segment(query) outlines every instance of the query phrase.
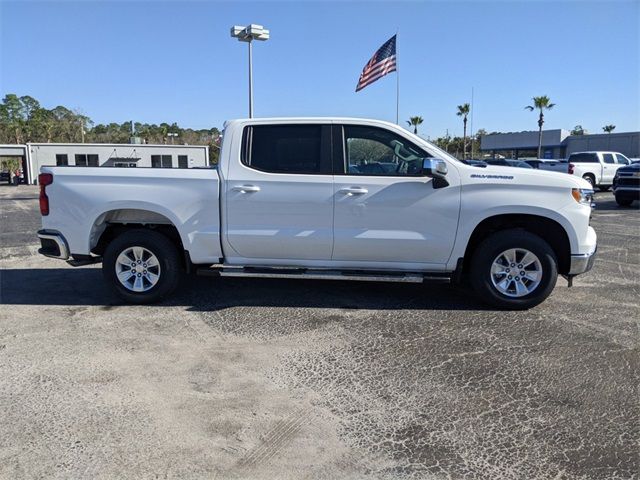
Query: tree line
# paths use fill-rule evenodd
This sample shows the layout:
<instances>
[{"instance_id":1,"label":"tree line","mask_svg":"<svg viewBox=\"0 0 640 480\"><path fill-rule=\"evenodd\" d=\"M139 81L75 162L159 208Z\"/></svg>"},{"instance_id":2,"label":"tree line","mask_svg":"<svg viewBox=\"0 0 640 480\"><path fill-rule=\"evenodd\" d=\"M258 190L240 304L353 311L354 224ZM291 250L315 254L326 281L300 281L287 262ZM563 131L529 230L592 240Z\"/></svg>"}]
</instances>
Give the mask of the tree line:
<instances>
[{"instance_id":1,"label":"tree line","mask_svg":"<svg viewBox=\"0 0 640 480\"><path fill-rule=\"evenodd\" d=\"M467 118L470 112L470 104L466 103L462 105L458 105L456 115L462 117L463 121L463 137L453 137L448 134L448 130L445 135L432 140L435 145L459 158L465 159L469 158L473 158L477 155L476 147L479 148L481 137L488 134L486 130L481 128L471 137L467 136ZM418 126L425 122L422 116L411 116L406 123L413 128L414 133L418 134ZM467 153L470 144L470 151ZM493 134L500 132L491 132Z\"/></svg>"},{"instance_id":2,"label":"tree line","mask_svg":"<svg viewBox=\"0 0 640 480\"><path fill-rule=\"evenodd\" d=\"M151 124L127 121L122 123L96 124L87 116L63 106L48 109L42 106L38 100L30 96L20 96L12 93L5 95L0 104L0 143L15 144L32 143L129 143L132 137L139 137L143 143L156 144L168 144L210 145L210 158L213 162L217 161L219 151L217 144L220 131L215 127L208 129L199 129L183 128L174 123Z\"/></svg>"}]
</instances>

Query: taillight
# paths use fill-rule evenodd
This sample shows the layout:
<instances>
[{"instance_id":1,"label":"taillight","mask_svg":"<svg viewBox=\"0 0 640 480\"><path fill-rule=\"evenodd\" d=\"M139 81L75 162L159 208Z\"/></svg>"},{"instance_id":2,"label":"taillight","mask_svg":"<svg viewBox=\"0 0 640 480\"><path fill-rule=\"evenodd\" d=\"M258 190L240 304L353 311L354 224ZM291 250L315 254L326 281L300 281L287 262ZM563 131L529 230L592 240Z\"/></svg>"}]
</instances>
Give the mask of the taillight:
<instances>
[{"instance_id":1,"label":"taillight","mask_svg":"<svg viewBox=\"0 0 640 480\"><path fill-rule=\"evenodd\" d=\"M38 177L38 182L40 186L40 192L39 199L40 211L42 216L47 216L49 213L49 200L46 194L45 190L46 186L53 183L53 174L47 173L41 173Z\"/></svg>"},{"instance_id":2,"label":"taillight","mask_svg":"<svg viewBox=\"0 0 640 480\"><path fill-rule=\"evenodd\" d=\"M575 168L574 164L569 163L568 168L568 173L570 174L574 174L574 168Z\"/></svg>"}]
</instances>

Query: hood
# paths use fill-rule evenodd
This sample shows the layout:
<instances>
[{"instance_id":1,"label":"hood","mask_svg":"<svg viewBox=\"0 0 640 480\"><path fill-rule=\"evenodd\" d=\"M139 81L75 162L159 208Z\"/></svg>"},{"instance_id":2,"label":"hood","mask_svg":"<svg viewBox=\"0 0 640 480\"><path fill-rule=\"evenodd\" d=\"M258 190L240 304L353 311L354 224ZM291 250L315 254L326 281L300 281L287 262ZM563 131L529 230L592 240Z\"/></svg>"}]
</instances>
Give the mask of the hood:
<instances>
[{"instance_id":1,"label":"hood","mask_svg":"<svg viewBox=\"0 0 640 480\"><path fill-rule=\"evenodd\" d=\"M507 166L488 165L485 167L469 166L465 165L464 174L460 168L463 177L468 179L471 183L482 182L487 182L511 184L512 183L533 186L537 185L543 187L547 186L573 188L592 189L591 185L585 180L581 178L567 173Z\"/></svg>"},{"instance_id":2,"label":"hood","mask_svg":"<svg viewBox=\"0 0 640 480\"><path fill-rule=\"evenodd\" d=\"M631 173L640 171L640 162L636 163L632 163L632 164L627 166L621 167L616 171L618 172L631 172Z\"/></svg>"}]
</instances>

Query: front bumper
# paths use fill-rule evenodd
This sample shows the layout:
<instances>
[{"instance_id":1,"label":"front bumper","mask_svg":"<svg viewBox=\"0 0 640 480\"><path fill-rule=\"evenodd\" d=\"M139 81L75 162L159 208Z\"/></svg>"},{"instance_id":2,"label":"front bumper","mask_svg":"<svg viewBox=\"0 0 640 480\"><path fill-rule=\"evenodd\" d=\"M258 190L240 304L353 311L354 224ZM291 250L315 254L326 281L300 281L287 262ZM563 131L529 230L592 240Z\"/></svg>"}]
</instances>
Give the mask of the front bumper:
<instances>
[{"instance_id":1,"label":"front bumper","mask_svg":"<svg viewBox=\"0 0 640 480\"><path fill-rule=\"evenodd\" d=\"M571 255L571 259L570 268L568 275L572 276L577 275L588 272L592 268L595 261L597 250L597 246L592 252L587 254L583 254Z\"/></svg>"},{"instance_id":2,"label":"front bumper","mask_svg":"<svg viewBox=\"0 0 640 480\"><path fill-rule=\"evenodd\" d=\"M640 199L640 188L621 187L613 188L613 192L616 197L627 198L635 199L636 200Z\"/></svg>"},{"instance_id":3,"label":"front bumper","mask_svg":"<svg viewBox=\"0 0 640 480\"><path fill-rule=\"evenodd\" d=\"M66 240L62 234L56 231L44 230L38 230L38 237L41 243L41 247L37 252L48 257L66 260L70 257L68 246Z\"/></svg>"}]
</instances>

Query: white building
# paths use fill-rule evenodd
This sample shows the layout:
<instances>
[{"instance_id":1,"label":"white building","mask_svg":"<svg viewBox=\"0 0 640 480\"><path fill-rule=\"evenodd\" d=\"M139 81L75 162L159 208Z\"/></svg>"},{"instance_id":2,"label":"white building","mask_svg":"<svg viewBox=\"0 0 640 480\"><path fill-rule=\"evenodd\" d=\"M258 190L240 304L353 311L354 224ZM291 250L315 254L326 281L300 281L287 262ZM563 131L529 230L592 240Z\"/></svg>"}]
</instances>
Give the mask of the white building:
<instances>
[{"instance_id":1,"label":"white building","mask_svg":"<svg viewBox=\"0 0 640 480\"><path fill-rule=\"evenodd\" d=\"M22 163L26 183L35 184L41 166L77 166L124 167L175 168L183 168L206 167L210 164L208 146L124 144L73 144L51 143L28 143L24 145L0 145L0 157L22 157Z\"/></svg>"}]
</instances>

